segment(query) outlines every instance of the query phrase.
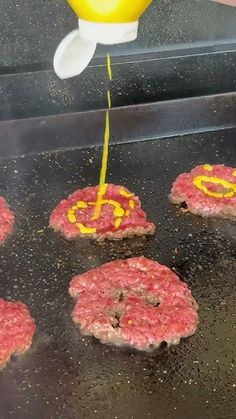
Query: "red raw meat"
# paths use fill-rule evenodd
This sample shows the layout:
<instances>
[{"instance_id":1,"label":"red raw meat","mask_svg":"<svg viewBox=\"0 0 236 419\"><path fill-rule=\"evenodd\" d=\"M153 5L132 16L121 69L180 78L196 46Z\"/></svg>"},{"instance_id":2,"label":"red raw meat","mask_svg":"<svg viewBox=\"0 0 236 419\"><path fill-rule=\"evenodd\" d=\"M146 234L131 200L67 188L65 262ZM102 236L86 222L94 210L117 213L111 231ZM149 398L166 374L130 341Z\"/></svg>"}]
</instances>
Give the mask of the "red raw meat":
<instances>
[{"instance_id":1,"label":"red raw meat","mask_svg":"<svg viewBox=\"0 0 236 419\"><path fill-rule=\"evenodd\" d=\"M0 244L4 243L8 235L12 232L14 224L15 218L14 214L10 209L6 201L3 197L0 196Z\"/></svg>"},{"instance_id":2,"label":"red raw meat","mask_svg":"<svg viewBox=\"0 0 236 419\"><path fill-rule=\"evenodd\" d=\"M141 204L139 198L132 193L127 189L118 185L108 184L104 195L103 196L104 203L101 208L101 213L98 219L93 219L96 205L99 186L91 187L87 187L76 191L65 200L62 200L53 211L51 215L49 224L53 229L62 233L65 238L70 239L80 237L88 237L97 238L102 240L106 238L113 239L121 239L125 237L131 237L137 235L146 235L155 233L155 227L153 223L146 221L146 214L141 208ZM118 215L113 213L118 209ZM90 230L83 231L88 228Z\"/></svg>"},{"instance_id":3,"label":"red raw meat","mask_svg":"<svg viewBox=\"0 0 236 419\"><path fill-rule=\"evenodd\" d=\"M187 337L195 333L198 322L198 306L186 284L182 281L167 267L144 257L135 257L125 260L117 260L103 265L73 278L70 284L69 294L77 299L73 314L73 319L75 323L79 324L81 331L86 334L91 334L105 343L112 343L118 345L128 345L141 350L148 350L156 348L163 342L170 344L178 344L181 337Z\"/></svg>"},{"instance_id":4,"label":"red raw meat","mask_svg":"<svg viewBox=\"0 0 236 419\"><path fill-rule=\"evenodd\" d=\"M170 197L171 201L175 204L185 204L189 212L206 217L219 217L235 219L236 215L236 169L232 167L228 167L224 165L214 165L212 166L207 164L205 165L197 166L189 173L180 174L175 181L172 186Z\"/></svg>"},{"instance_id":5,"label":"red raw meat","mask_svg":"<svg viewBox=\"0 0 236 419\"><path fill-rule=\"evenodd\" d=\"M21 302L11 302L0 299L0 368L3 368L12 355L16 353L22 353L26 351L30 348L32 341L33 336L35 332L36 328L35 324L26 305Z\"/></svg>"}]
</instances>

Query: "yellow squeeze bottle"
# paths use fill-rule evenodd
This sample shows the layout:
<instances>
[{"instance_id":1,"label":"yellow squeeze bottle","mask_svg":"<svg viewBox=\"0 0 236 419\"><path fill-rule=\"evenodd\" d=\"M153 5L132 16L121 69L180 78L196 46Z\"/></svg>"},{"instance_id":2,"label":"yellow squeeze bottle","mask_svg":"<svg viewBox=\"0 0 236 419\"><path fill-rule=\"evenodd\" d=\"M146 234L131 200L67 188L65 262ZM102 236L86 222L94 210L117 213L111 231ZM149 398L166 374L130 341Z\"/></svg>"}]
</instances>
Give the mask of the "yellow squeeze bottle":
<instances>
[{"instance_id":1,"label":"yellow squeeze bottle","mask_svg":"<svg viewBox=\"0 0 236 419\"><path fill-rule=\"evenodd\" d=\"M133 41L137 38L138 27L139 19L144 12L152 2L152 0L67 0L71 7L79 18L79 29L76 29L70 33L62 40L57 49L54 58L54 68L57 75L63 79L75 76L79 74L86 68L93 56L96 49L97 43L108 45L116 44Z\"/></svg>"},{"instance_id":2,"label":"yellow squeeze bottle","mask_svg":"<svg viewBox=\"0 0 236 419\"><path fill-rule=\"evenodd\" d=\"M68 2L78 17L84 20L93 22L106 23L128 23L137 21L150 4L151 4L152 0L68 0Z\"/></svg>"}]
</instances>

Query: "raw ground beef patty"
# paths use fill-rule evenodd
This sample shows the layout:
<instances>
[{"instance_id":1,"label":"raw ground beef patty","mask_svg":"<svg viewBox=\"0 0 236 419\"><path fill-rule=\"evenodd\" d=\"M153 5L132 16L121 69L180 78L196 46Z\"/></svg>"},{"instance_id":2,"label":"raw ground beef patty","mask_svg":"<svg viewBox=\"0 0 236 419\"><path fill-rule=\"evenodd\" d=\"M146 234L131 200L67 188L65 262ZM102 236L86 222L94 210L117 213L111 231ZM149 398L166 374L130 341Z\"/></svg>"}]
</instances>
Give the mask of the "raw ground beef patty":
<instances>
[{"instance_id":1,"label":"raw ground beef patty","mask_svg":"<svg viewBox=\"0 0 236 419\"><path fill-rule=\"evenodd\" d=\"M141 208L140 199L127 189L118 185L108 184L105 185L100 214L98 218L94 219L99 187L97 186L77 190L66 199L61 201L53 211L51 215L49 224L53 229L62 233L65 238L70 239L81 237L88 237L97 238L102 240L106 238L113 239L121 239L125 237L130 237L138 235L146 235L155 233L155 227L153 223L146 221L146 214Z\"/></svg>"},{"instance_id":2,"label":"raw ground beef patty","mask_svg":"<svg viewBox=\"0 0 236 419\"><path fill-rule=\"evenodd\" d=\"M236 168L229 167L222 165L212 165L206 164L195 167L190 173L180 174L175 181L172 186L170 197L171 201L175 204L184 204L191 213L198 214L204 217L219 217L235 219L236 215Z\"/></svg>"},{"instance_id":3,"label":"raw ground beef patty","mask_svg":"<svg viewBox=\"0 0 236 419\"><path fill-rule=\"evenodd\" d=\"M26 305L21 302L11 302L0 299L0 368L4 367L7 362L11 357L15 353L22 353L29 349L31 345L33 336L35 332L36 328L35 324Z\"/></svg>"},{"instance_id":4,"label":"raw ground beef patty","mask_svg":"<svg viewBox=\"0 0 236 419\"><path fill-rule=\"evenodd\" d=\"M15 218L13 213L10 209L6 201L3 197L0 196L0 244L4 243L8 235L12 232Z\"/></svg>"},{"instance_id":5,"label":"raw ground beef patty","mask_svg":"<svg viewBox=\"0 0 236 419\"><path fill-rule=\"evenodd\" d=\"M125 260L116 260L89 271L81 275L75 276L70 283L69 292L71 296L77 298L73 313L73 321L79 325L82 333L93 335L104 343L112 343L118 345L128 345L141 350L150 350L156 348L164 341L169 345L179 343L180 338L195 334L198 322L198 306L186 284L179 279L169 268L145 257L136 257Z\"/></svg>"}]
</instances>

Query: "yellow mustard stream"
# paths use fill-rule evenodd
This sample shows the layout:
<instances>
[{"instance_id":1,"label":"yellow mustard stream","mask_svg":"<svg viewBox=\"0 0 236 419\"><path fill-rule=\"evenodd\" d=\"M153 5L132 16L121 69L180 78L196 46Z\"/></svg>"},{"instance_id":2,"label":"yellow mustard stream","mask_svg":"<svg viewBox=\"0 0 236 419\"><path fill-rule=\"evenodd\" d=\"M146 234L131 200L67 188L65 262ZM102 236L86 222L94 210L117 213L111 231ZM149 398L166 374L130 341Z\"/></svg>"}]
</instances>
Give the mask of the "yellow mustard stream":
<instances>
[{"instance_id":1,"label":"yellow mustard stream","mask_svg":"<svg viewBox=\"0 0 236 419\"><path fill-rule=\"evenodd\" d=\"M103 147L103 152L101 169L100 173L99 190L97 198L97 202L96 206L92 220L96 220L100 217L103 198L104 195L106 191L106 178L108 159L109 148L110 132L110 119L109 110L111 107L111 94L109 89L108 88L107 94L107 98L108 110L106 111L105 126L104 142ZM111 60L109 52L107 55L107 71L110 82L112 79L112 77Z\"/></svg>"},{"instance_id":2,"label":"yellow mustard stream","mask_svg":"<svg viewBox=\"0 0 236 419\"><path fill-rule=\"evenodd\" d=\"M99 188L96 201L94 202L89 202L79 201L73 206L68 210L67 216L69 222L76 225L79 229L82 234L86 234L90 235L96 233L96 228L87 226L79 222L77 219L76 211L80 209L82 210L87 208L90 206L94 206L95 208L91 221L96 220L100 217L101 213L102 205L112 205L114 209L113 213L115 218L114 225L117 230L120 227L123 217L127 217L130 215L130 211L135 208L135 203L133 199L134 194L126 191L125 189L121 188L119 192L121 197L126 198L128 202L129 209L125 210L121 206L120 202L113 200L109 199L103 199L107 188L106 179L108 160L109 149L110 131L110 115L109 111L111 108L111 93L109 87L107 90L107 108L105 119L105 127L103 148L102 161L100 173ZM107 54L107 71L108 77L111 82L112 76L111 59L109 54Z\"/></svg>"}]
</instances>

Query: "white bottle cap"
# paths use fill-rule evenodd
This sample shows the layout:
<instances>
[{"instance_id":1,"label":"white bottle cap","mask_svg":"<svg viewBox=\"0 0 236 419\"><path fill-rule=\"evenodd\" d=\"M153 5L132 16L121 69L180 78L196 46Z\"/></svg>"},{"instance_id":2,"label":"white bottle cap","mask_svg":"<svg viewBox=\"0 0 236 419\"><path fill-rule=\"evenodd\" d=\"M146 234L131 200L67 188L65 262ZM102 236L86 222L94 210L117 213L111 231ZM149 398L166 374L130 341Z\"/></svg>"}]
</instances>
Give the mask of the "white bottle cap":
<instances>
[{"instance_id":1,"label":"white bottle cap","mask_svg":"<svg viewBox=\"0 0 236 419\"><path fill-rule=\"evenodd\" d=\"M53 64L55 72L59 78L64 79L70 78L75 76L81 73L87 66L91 60L95 52L96 48L96 43L88 41L81 37L79 29L77 29L69 33L61 42L58 46L54 56Z\"/></svg>"},{"instance_id":2,"label":"white bottle cap","mask_svg":"<svg viewBox=\"0 0 236 419\"><path fill-rule=\"evenodd\" d=\"M53 63L56 74L62 79L73 77L80 74L87 66L91 60L95 52L97 44L98 43L110 45L133 41L137 38L138 25L138 21L130 23L100 23L90 22L83 20L79 20L79 29L75 30L70 33L62 40L57 49L54 56L54 61Z\"/></svg>"},{"instance_id":3,"label":"white bottle cap","mask_svg":"<svg viewBox=\"0 0 236 419\"><path fill-rule=\"evenodd\" d=\"M137 38L138 26L138 21L133 22L129 23L101 23L91 22L80 19L79 22L80 33L83 38L87 40L106 45L110 45L128 42L135 40Z\"/></svg>"}]
</instances>

